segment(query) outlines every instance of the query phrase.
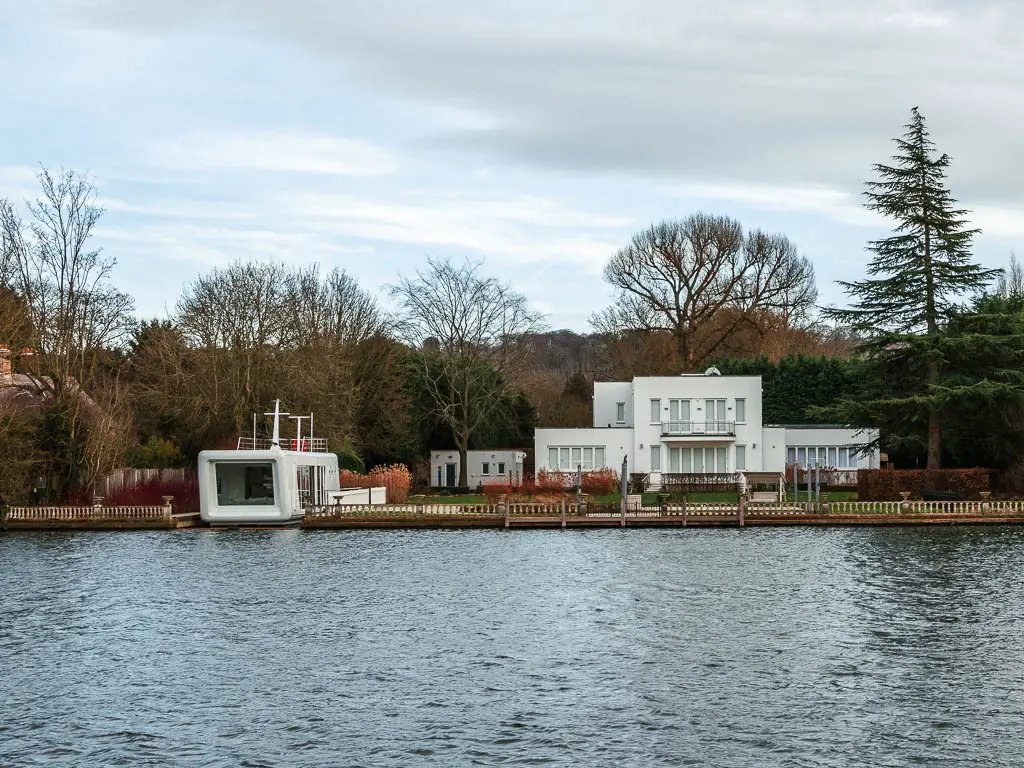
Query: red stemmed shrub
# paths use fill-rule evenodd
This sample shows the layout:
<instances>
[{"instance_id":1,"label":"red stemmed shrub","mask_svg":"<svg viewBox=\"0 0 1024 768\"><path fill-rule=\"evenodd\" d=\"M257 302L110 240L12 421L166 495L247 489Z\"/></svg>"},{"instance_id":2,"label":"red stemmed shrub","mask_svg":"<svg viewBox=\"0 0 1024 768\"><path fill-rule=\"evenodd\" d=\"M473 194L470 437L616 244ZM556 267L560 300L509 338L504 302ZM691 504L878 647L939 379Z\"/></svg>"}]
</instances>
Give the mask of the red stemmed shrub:
<instances>
[{"instance_id":1,"label":"red stemmed shrub","mask_svg":"<svg viewBox=\"0 0 1024 768\"><path fill-rule=\"evenodd\" d=\"M199 512L199 493L198 480L194 475L187 478L159 480L129 488L121 488L111 493L103 499L104 506L112 507L119 506L163 506L163 496L173 496L173 507L175 513Z\"/></svg>"},{"instance_id":2,"label":"red stemmed shrub","mask_svg":"<svg viewBox=\"0 0 1024 768\"><path fill-rule=\"evenodd\" d=\"M407 466L400 464L377 466L364 475L347 470L340 470L340 487L345 488L355 487L360 488L386 487L387 503L403 503L407 501L412 481L412 475Z\"/></svg>"}]
</instances>

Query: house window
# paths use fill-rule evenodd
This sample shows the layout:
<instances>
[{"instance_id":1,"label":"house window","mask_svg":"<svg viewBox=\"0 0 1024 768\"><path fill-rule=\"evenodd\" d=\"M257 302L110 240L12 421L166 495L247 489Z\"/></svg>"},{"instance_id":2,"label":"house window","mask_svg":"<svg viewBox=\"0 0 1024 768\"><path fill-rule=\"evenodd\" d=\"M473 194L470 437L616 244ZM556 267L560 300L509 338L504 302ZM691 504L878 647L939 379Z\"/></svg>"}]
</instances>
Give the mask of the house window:
<instances>
[{"instance_id":1,"label":"house window","mask_svg":"<svg viewBox=\"0 0 1024 768\"><path fill-rule=\"evenodd\" d=\"M787 447L787 455L786 462L788 466L794 465L796 462L796 451L795 447Z\"/></svg>"},{"instance_id":2,"label":"house window","mask_svg":"<svg viewBox=\"0 0 1024 768\"><path fill-rule=\"evenodd\" d=\"M849 468L850 449L841 446L838 450L838 460L837 467L842 468Z\"/></svg>"},{"instance_id":3,"label":"house window","mask_svg":"<svg viewBox=\"0 0 1024 768\"><path fill-rule=\"evenodd\" d=\"M616 405L616 419L617 423L625 423L625 412L626 402L618 402Z\"/></svg>"},{"instance_id":4,"label":"house window","mask_svg":"<svg viewBox=\"0 0 1024 768\"><path fill-rule=\"evenodd\" d=\"M661 472L661 445L651 445L651 453L650 472Z\"/></svg>"},{"instance_id":5,"label":"house window","mask_svg":"<svg viewBox=\"0 0 1024 768\"><path fill-rule=\"evenodd\" d=\"M727 451L727 447L719 447L716 449L717 459L717 473L728 473Z\"/></svg>"},{"instance_id":6,"label":"house window","mask_svg":"<svg viewBox=\"0 0 1024 768\"><path fill-rule=\"evenodd\" d=\"M583 450L583 458L582 465L584 470L589 470L594 468L594 449L590 447L585 447Z\"/></svg>"},{"instance_id":7,"label":"house window","mask_svg":"<svg viewBox=\"0 0 1024 768\"><path fill-rule=\"evenodd\" d=\"M735 466L736 470L746 470L745 451L745 446L741 445L737 445L735 448Z\"/></svg>"},{"instance_id":8,"label":"house window","mask_svg":"<svg viewBox=\"0 0 1024 768\"><path fill-rule=\"evenodd\" d=\"M650 399L650 423L660 423L661 419L661 399Z\"/></svg>"},{"instance_id":9,"label":"house window","mask_svg":"<svg viewBox=\"0 0 1024 768\"><path fill-rule=\"evenodd\" d=\"M548 469L555 471L574 472L582 465L583 470L605 467L605 446L572 447L549 447ZM499 464L499 472L503 474L504 464Z\"/></svg>"},{"instance_id":10,"label":"house window","mask_svg":"<svg viewBox=\"0 0 1024 768\"><path fill-rule=\"evenodd\" d=\"M735 402L735 419L736 423L746 423L746 417L745 408L746 402L744 398L737 398Z\"/></svg>"},{"instance_id":11,"label":"house window","mask_svg":"<svg viewBox=\"0 0 1024 768\"><path fill-rule=\"evenodd\" d=\"M505 463L501 462L497 462L497 474L503 476L505 475Z\"/></svg>"},{"instance_id":12,"label":"house window","mask_svg":"<svg viewBox=\"0 0 1024 768\"><path fill-rule=\"evenodd\" d=\"M490 462L482 462L482 470L481 474L486 476L490 474Z\"/></svg>"},{"instance_id":13,"label":"house window","mask_svg":"<svg viewBox=\"0 0 1024 768\"><path fill-rule=\"evenodd\" d=\"M670 420L676 422L689 422L691 418L690 409L690 400L685 400L674 399L669 401Z\"/></svg>"},{"instance_id":14,"label":"house window","mask_svg":"<svg viewBox=\"0 0 1024 768\"><path fill-rule=\"evenodd\" d=\"M827 466L832 467L837 467L837 447L829 447L828 450Z\"/></svg>"}]
</instances>

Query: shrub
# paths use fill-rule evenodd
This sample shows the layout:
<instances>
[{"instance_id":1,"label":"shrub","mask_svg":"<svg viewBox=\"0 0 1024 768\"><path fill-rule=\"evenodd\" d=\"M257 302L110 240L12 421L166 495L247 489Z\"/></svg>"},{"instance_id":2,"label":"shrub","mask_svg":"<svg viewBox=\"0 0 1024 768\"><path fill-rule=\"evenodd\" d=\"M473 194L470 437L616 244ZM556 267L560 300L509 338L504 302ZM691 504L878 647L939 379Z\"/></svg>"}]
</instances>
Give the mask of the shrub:
<instances>
[{"instance_id":1,"label":"shrub","mask_svg":"<svg viewBox=\"0 0 1024 768\"><path fill-rule=\"evenodd\" d=\"M538 490L564 492L567 487L567 478L563 473L559 472L542 470L536 474L534 485Z\"/></svg>"},{"instance_id":2,"label":"shrub","mask_svg":"<svg viewBox=\"0 0 1024 768\"><path fill-rule=\"evenodd\" d=\"M362 458L358 454L352 444L347 439L336 453L338 459L339 469L361 474L365 473L365 464Z\"/></svg>"},{"instance_id":3,"label":"shrub","mask_svg":"<svg viewBox=\"0 0 1024 768\"><path fill-rule=\"evenodd\" d=\"M858 498L862 500L875 501L895 501L901 499L900 492L910 492L912 498L921 498L922 492L926 490L961 493L965 498L978 499L981 493L990 490L990 470L981 468L968 469L930 470L884 470L878 469L858 470Z\"/></svg>"},{"instance_id":4,"label":"shrub","mask_svg":"<svg viewBox=\"0 0 1024 768\"><path fill-rule=\"evenodd\" d=\"M339 470L339 479L341 487L348 487L369 488L382 486L386 488L388 503L403 503L407 501L412 481L412 474L404 464L378 466L366 474L362 474L348 470Z\"/></svg>"},{"instance_id":5,"label":"shrub","mask_svg":"<svg viewBox=\"0 0 1024 768\"><path fill-rule=\"evenodd\" d=\"M189 476L183 479L172 479L160 480L114 491L103 499L104 506L163 506L163 496L174 496L173 507L175 512L180 513L198 512L200 507L198 479L194 476ZM86 504L92 502L83 500L79 503Z\"/></svg>"},{"instance_id":6,"label":"shrub","mask_svg":"<svg viewBox=\"0 0 1024 768\"><path fill-rule=\"evenodd\" d=\"M581 490L588 495L602 496L614 493L618 488L620 480L615 470L607 468L587 471L582 474L581 483Z\"/></svg>"},{"instance_id":7,"label":"shrub","mask_svg":"<svg viewBox=\"0 0 1024 768\"><path fill-rule=\"evenodd\" d=\"M179 447L170 441L154 435L148 438L146 442L129 450L128 462L131 467L142 469L162 469L181 466L186 462Z\"/></svg>"}]
</instances>

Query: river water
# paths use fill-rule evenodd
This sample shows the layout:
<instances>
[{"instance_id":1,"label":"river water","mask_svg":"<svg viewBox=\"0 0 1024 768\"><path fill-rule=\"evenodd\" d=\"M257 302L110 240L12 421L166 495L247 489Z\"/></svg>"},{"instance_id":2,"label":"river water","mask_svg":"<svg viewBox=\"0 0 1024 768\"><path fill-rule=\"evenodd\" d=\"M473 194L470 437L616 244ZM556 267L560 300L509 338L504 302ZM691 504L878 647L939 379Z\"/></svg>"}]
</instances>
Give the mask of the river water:
<instances>
[{"instance_id":1,"label":"river water","mask_svg":"<svg viewBox=\"0 0 1024 768\"><path fill-rule=\"evenodd\" d=\"M797 529L732 530L311 532L265 531L6 534L0 542L0 766L270 766L551 765L602 766L1020 766L1024 760L1024 528Z\"/></svg>"}]
</instances>

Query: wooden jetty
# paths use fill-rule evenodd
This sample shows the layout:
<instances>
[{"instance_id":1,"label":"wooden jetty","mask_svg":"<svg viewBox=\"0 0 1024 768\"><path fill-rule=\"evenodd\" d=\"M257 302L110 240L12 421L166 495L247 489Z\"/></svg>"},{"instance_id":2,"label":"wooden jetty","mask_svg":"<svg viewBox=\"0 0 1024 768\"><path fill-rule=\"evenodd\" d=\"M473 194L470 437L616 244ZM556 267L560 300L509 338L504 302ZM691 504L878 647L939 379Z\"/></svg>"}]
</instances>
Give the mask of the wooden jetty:
<instances>
[{"instance_id":1,"label":"wooden jetty","mask_svg":"<svg viewBox=\"0 0 1024 768\"><path fill-rule=\"evenodd\" d=\"M639 505L580 504L567 500L557 504L544 504L509 502L490 504L457 504L345 505L308 508L301 527L312 529L407 528L528 528L724 527L822 525L835 526L953 524L1024 524L1024 501L927 502L840 502L829 504L755 503L744 500L734 503L692 503L646 507Z\"/></svg>"},{"instance_id":2,"label":"wooden jetty","mask_svg":"<svg viewBox=\"0 0 1024 768\"><path fill-rule=\"evenodd\" d=\"M507 501L487 504L409 504L308 506L300 527L308 529L455 529L470 528L521 529L666 528L792 526L967 525L1024 524L1024 500L942 501L796 503L776 502L688 503L645 506L636 503L604 504L567 499L557 503L527 503ZM176 514L171 497L165 497L163 506L105 507L100 504L78 507L10 507L0 523L5 530L165 530L203 527L198 514Z\"/></svg>"}]
</instances>

